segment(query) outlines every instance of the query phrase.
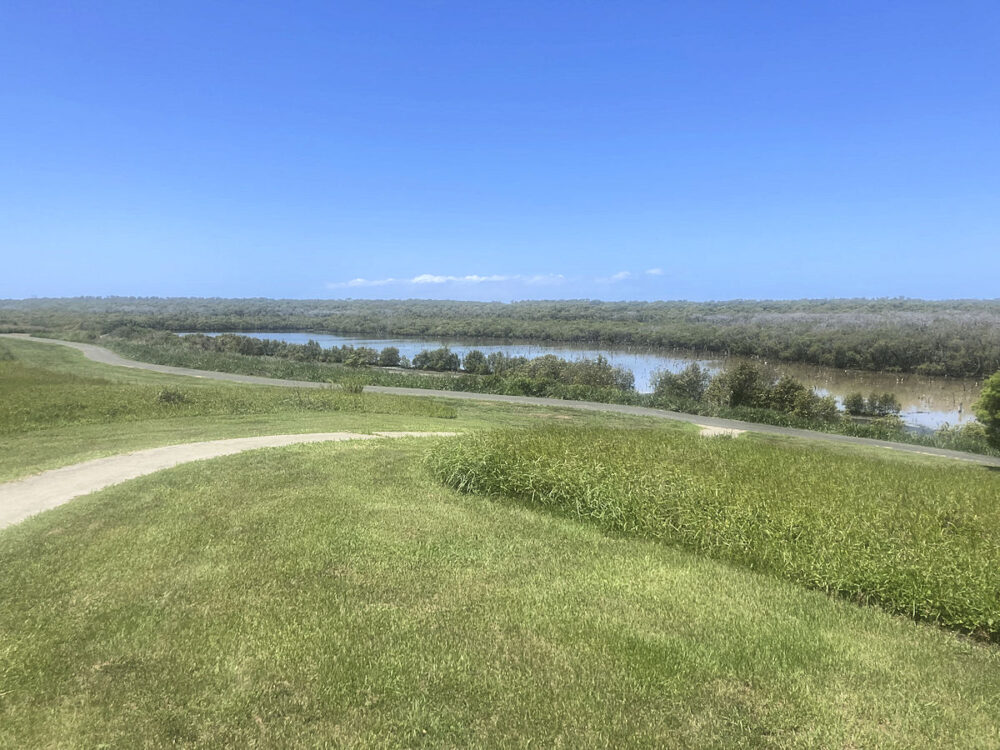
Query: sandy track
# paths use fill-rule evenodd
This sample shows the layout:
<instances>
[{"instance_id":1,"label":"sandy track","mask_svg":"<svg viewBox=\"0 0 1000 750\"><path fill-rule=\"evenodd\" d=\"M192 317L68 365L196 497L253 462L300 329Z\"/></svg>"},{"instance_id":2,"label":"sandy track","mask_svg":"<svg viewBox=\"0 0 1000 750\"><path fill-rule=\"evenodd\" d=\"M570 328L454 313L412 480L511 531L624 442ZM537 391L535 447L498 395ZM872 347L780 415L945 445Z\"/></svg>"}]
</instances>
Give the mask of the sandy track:
<instances>
[{"instance_id":1,"label":"sandy track","mask_svg":"<svg viewBox=\"0 0 1000 750\"><path fill-rule=\"evenodd\" d=\"M537 397L490 394L403 387L366 386L364 391L410 396L485 401L635 415L667 419L695 424L702 428L720 428L724 430L761 433L816 440L885 448L902 452L943 457L1000 468L1000 458L952 450L806 430L675 412L648 407ZM233 382L286 387L313 388L329 387L324 383L288 380L152 364L126 359L105 348L91 344L31 337L26 334L0 334L0 338L12 338L46 344L62 345L79 350L90 360L105 364L170 374Z\"/></svg>"},{"instance_id":2,"label":"sandy track","mask_svg":"<svg viewBox=\"0 0 1000 750\"><path fill-rule=\"evenodd\" d=\"M93 460L48 471L29 477L0 485L0 529L17 523L32 515L58 506L72 499L135 478L192 461L203 460L263 448L308 443L402 437L449 436L456 433L384 432L369 434L334 432L266 436L226 439L164 446Z\"/></svg>"}]
</instances>

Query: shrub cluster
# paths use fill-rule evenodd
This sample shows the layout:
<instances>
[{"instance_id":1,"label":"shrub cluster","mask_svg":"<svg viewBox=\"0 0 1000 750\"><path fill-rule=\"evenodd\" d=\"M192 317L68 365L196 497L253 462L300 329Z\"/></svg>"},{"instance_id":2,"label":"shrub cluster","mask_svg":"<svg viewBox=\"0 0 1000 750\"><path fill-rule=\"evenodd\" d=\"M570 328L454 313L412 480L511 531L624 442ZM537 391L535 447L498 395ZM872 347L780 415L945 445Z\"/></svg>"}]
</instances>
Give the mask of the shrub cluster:
<instances>
[{"instance_id":1,"label":"shrub cluster","mask_svg":"<svg viewBox=\"0 0 1000 750\"><path fill-rule=\"evenodd\" d=\"M439 481L465 492L510 498L595 522L607 529L675 543L860 602L881 605L890 611L999 639L1000 631L1000 476L977 468L945 465L921 466L800 446L776 446L749 440L710 439L645 430L550 428L536 431L507 430L469 436L440 445L427 461Z\"/></svg>"},{"instance_id":2,"label":"shrub cluster","mask_svg":"<svg viewBox=\"0 0 1000 750\"><path fill-rule=\"evenodd\" d=\"M665 408L701 412L707 405L718 413L727 412L728 417L736 411L768 417L760 412L768 410L796 417L807 422L833 423L841 419L835 398L821 395L787 374L779 378L772 369L758 363L741 362L713 377L696 363L691 365L679 373L659 372L654 376L653 402ZM752 421L773 422L773 418L757 418Z\"/></svg>"},{"instance_id":3,"label":"shrub cluster","mask_svg":"<svg viewBox=\"0 0 1000 750\"><path fill-rule=\"evenodd\" d=\"M872 392L867 398L861 393L855 392L844 397L843 402L845 411L852 416L859 416L880 418L896 416L901 412L901 405L893 393L878 393Z\"/></svg>"},{"instance_id":4,"label":"shrub cluster","mask_svg":"<svg viewBox=\"0 0 1000 750\"><path fill-rule=\"evenodd\" d=\"M447 347L420 351L410 363L401 356L397 347L386 347L380 351L372 348L346 345L324 348L315 340L297 344L227 333L213 336L197 333L183 336L136 326L123 326L111 332L111 338L136 344L201 352L277 358L295 362L344 364L353 367L411 368L439 372L463 372L473 375L493 375L506 378L526 378L544 383L601 388L613 388L624 391L634 391L634 376L629 370L611 365L602 355L594 359L566 360L550 354L531 359L511 356L498 352L487 355L478 350L469 351L463 359Z\"/></svg>"}]
</instances>

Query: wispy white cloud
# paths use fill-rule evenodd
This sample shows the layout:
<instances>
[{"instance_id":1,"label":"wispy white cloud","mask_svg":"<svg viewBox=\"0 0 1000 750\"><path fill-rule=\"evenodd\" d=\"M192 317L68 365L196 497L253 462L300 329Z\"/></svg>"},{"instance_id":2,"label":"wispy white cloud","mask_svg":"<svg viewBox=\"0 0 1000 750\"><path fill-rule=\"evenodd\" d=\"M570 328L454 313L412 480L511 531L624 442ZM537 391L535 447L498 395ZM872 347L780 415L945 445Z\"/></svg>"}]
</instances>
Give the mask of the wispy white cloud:
<instances>
[{"instance_id":1,"label":"wispy white cloud","mask_svg":"<svg viewBox=\"0 0 1000 750\"><path fill-rule=\"evenodd\" d=\"M522 276L516 277L519 279L524 281L524 283L542 285L553 285L560 284L567 280L563 274L538 274L540 275Z\"/></svg>"},{"instance_id":2,"label":"wispy white cloud","mask_svg":"<svg viewBox=\"0 0 1000 750\"><path fill-rule=\"evenodd\" d=\"M485 276L477 275L456 276L446 275L422 274L405 281L404 283L421 284L469 283L476 284L480 283L509 281L514 277L494 274Z\"/></svg>"},{"instance_id":3,"label":"wispy white cloud","mask_svg":"<svg viewBox=\"0 0 1000 750\"><path fill-rule=\"evenodd\" d=\"M397 283L396 279L389 278L376 280L372 280L361 278L356 278L346 282L331 283L327 285L332 288L345 287L361 287L382 286Z\"/></svg>"},{"instance_id":4,"label":"wispy white cloud","mask_svg":"<svg viewBox=\"0 0 1000 750\"><path fill-rule=\"evenodd\" d=\"M568 282L615 284L628 281L636 282L648 277L656 277L665 275L663 268L655 267L639 272L622 270L608 276L584 277L580 276L568 277L562 274L483 274L454 275L423 273L409 278L390 277L374 279L357 278L341 282L330 282L326 286L331 289L383 287L388 286L409 287L471 286L489 284L514 284L540 286L551 285L558 285Z\"/></svg>"},{"instance_id":5,"label":"wispy white cloud","mask_svg":"<svg viewBox=\"0 0 1000 750\"><path fill-rule=\"evenodd\" d=\"M409 278L398 278L392 277L377 279L356 278L345 282L329 282L326 287L333 289L346 288L377 287L395 285L406 286L427 285L462 284L473 284L515 282L534 285L559 284L566 280L563 274L548 274L526 275L519 274L507 275L496 274L486 275L471 274L463 276L430 274L425 273Z\"/></svg>"},{"instance_id":6,"label":"wispy white cloud","mask_svg":"<svg viewBox=\"0 0 1000 750\"><path fill-rule=\"evenodd\" d=\"M635 275L632 272L624 270L606 277L599 277L593 280L599 283L609 284L610 283L616 283L630 279Z\"/></svg>"}]
</instances>

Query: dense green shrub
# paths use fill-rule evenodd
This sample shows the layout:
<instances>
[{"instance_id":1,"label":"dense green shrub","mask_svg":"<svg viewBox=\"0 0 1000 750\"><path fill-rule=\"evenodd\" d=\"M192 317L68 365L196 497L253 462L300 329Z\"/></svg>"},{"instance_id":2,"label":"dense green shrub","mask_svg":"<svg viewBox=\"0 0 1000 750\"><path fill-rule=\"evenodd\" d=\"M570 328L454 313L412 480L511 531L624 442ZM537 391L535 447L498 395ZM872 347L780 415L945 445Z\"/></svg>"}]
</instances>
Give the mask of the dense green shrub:
<instances>
[{"instance_id":1,"label":"dense green shrub","mask_svg":"<svg viewBox=\"0 0 1000 750\"><path fill-rule=\"evenodd\" d=\"M880 418L898 416L902 408L900 403L893 393L881 393L873 392L866 398L863 394L855 392L844 397L843 403L845 411L850 415Z\"/></svg>"},{"instance_id":2,"label":"dense green shrub","mask_svg":"<svg viewBox=\"0 0 1000 750\"><path fill-rule=\"evenodd\" d=\"M775 377L774 372L752 362L741 362L713 377L705 392L705 401L718 407L758 407L766 408L769 404L769 393L774 383Z\"/></svg>"},{"instance_id":3,"label":"dense green shrub","mask_svg":"<svg viewBox=\"0 0 1000 750\"><path fill-rule=\"evenodd\" d=\"M462 366L465 371L472 374L479 374L486 375L491 373L487 356L480 350L475 349L466 353L463 359Z\"/></svg>"},{"instance_id":4,"label":"dense green shrub","mask_svg":"<svg viewBox=\"0 0 1000 750\"><path fill-rule=\"evenodd\" d=\"M401 358L399 350L397 347L390 346L382 349L378 356L377 364L381 367L399 367L401 362Z\"/></svg>"},{"instance_id":5,"label":"dense green shrub","mask_svg":"<svg viewBox=\"0 0 1000 750\"><path fill-rule=\"evenodd\" d=\"M373 348L365 347L357 347L352 349L343 357L343 363L348 366L353 367L366 367L375 366L379 364L380 353ZM322 361L322 357L307 361Z\"/></svg>"},{"instance_id":6,"label":"dense green shrub","mask_svg":"<svg viewBox=\"0 0 1000 750\"><path fill-rule=\"evenodd\" d=\"M702 400L719 412L731 413L735 410L765 410L796 417L807 423L830 423L838 421L840 416L834 397L820 395L791 376L777 377L773 369L761 364L750 362L742 362L712 377L705 390ZM775 424L773 417L756 420Z\"/></svg>"},{"instance_id":7,"label":"dense green shrub","mask_svg":"<svg viewBox=\"0 0 1000 750\"><path fill-rule=\"evenodd\" d=\"M978 420L984 425L986 438L993 447L1000 449L1000 370L985 382L979 398L974 408Z\"/></svg>"},{"instance_id":8,"label":"dense green shrub","mask_svg":"<svg viewBox=\"0 0 1000 750\"><path fill-rule=\"evenodd\" d=\"M811 446L776 446L745 439L712 439L650 431L549 428L535 431L508 430L470 436L441 445L428 459L431 470L442 482L466 492L507 497L595 522L607 529L676 543L857 601L997 639L1000 634L1000 475L980 468L944 464L923 466L886 459L848 455Z\"/></svg>"},{"instance_id":9,"label":"dense green shrub","mask_svg":"<svg viewBox=\"0 0 1000 750\"><path fill-rule=\"evenodd\" d=\"M424 369L438 371L457 371L460 367L460 360L459 356L447 347L442 347L432 350L423 350L414 356L412 362L412 366L417 369Z\"/></svg>"},{"instance_id":10,"label":"dense green shrub","mask_svg":"<svg viewBox=\"0 0 1000 750\"><path fill-rule=\"evenodd\" d=\"M710 372L702 367L697 363L692 363L679 373L672 373L666 370L657 371L653 377L653 398L657 404L669 409L683 409L688 408L703 401L706 391L712 378Z\"/></svg>"},{"instance_id":11,"label":"dense green shrub","mask_svg":"<svg viewBox=\"0 0 1000 750\"><path fill-rule=\"evenodd\" d=\"M867 410L867 402L863 394L859 392L854 392L846 395L843 399L843 405L846 413L853 416L860 416L865 414Z\"/></svg>"}]
</instances>

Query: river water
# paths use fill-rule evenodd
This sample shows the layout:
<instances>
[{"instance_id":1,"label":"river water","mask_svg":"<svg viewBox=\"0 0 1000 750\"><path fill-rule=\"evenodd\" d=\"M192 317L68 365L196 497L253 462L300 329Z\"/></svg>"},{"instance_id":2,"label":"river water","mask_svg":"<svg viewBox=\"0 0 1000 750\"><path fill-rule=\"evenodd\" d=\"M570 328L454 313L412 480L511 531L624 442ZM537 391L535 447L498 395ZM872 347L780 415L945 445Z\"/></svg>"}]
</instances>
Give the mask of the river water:
<instances>
[{"instance_id":1,"label":"river water","mask_svg":"<svg viewBox=\"0 0 1000 750\"><path fill-rule=\"evenodd\" d=\"M411 359L422 350L446 346L461 356L475 348L487 354L500 351L512 356L536 357L551 353L567 360L603 356L613 365L624 367L634 373L636 390L651 393L653 374L658 370L680 371L694 361L714 372L741 361L735 357L727 358L684 350L604 349L586 345L517 343L489 340L415 339L407 338L376 338L314 333L289 333L253 332L239 335L303 344L313 339L325 348L344 346L367 347L379 350L391 346L398 348L401 354ZM980 393L981 381L971 379L878 373L830 368L795 363L769 362L779 374L789 374L824 395L832 395L840 401L847 394L859 391L866 395L873 391L894 393L902 406L901 416L907 425L933 430L945 423L956 425L972 420L971 406Z\"/></svg>"}]
</instances>

